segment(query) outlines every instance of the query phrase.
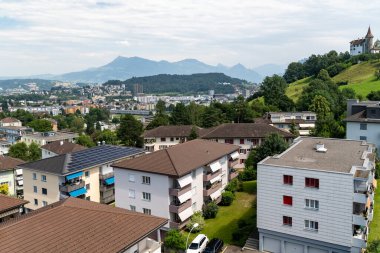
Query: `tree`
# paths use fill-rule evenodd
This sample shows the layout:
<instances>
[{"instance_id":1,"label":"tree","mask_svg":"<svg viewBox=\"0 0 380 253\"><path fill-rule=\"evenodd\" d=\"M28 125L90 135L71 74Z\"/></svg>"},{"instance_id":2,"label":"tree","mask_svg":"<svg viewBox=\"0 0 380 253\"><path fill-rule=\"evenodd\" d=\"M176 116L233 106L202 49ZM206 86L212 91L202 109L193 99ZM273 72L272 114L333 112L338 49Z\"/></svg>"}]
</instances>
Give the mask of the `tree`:
<instances>
[{"instance_id":1,"label":"tree","mask_svg":"<svg viewBox=\"0 0 380 253\"><path fill-rule=\"evenodd\" d=\"M220 125L222 123L223 123L224 116L222 115L222 111L214 106L212 103L210 106L205 108L201 116L201 126L207 128L208 128Z\"/></svg>"},{"instance_id":2,"label":"tree","mask_svg":"<svg viewBox=\"0 0 380 253\"><path fill-rule=\"evenodd\" d=\"M13 145L9 148L9 152L8 155L12 157L21 159L22 160L27 161L28 159L28 148L27 144L23 142L20 142Z\"/></svg>"},{"instance_id":3,"label":"tree","mask_svg":"<svg viewBox=\"0 0 380 253\"><path fill-rule=\"evenodd\" d=\"M52 125L50 121L43 119L36 119L32 121L27 125L32 128L36 131L41 132L45 132L52 131Z\"/></svg>"},{"instance_id":4,"label":"tree","mask_svg":"<svg viewBox=\"0 0 380 253\"><path fill-rule=\"evenodd\" d=\"M202 212L200 211L196 212L191 216L190 222L186 225L187 230L190 231L192 229L192 231L193 233L197 233L204 229L205 221L203 215L202 217ZM196 223L198 223L198 227L197 227L193 229L193 225Z\"/></svg>"},{"instance_id":5,"label":"tree","mask_svg":"<svg viewBox=\"0 0 380 253\"><path fill-rule=\"evenodd\" d=\"M155 109L156 107L156 114L164 114L166 111L166 105L164 101L160 99L159 99L157 103Z\"/></svg>"},{"instance_id":6,"label":"tree","mask_svg":"<svg viewBox=\"0 0 380 253\"><path fill-rule=\"evenodd\" d=\"M286 97L285 92L288 85L284 78L281 78L283 77L276 75L271 76L273 77L266 77L260 87L260 92L262 92L265 102L266 105L270 105L278 107L282 100Z\"/></svg>"},{"instance_id":7,"label":"tree","mask_svg":"<svg viewBox=\"0 0 380 253\"><path fill-rule=\"evenodd\" d=\"M372 101L379 101L380 99L380 91L371 91L367 96L368 99Z\"/></svg>"},{"instance_id":8,"label":"tree","mask_svg":"<svg viewBox=\"0 0 380 253\"><path fill-rule=\"evenodd\" d=\"M327 118L327 116L331 113L330 106L330 105L326 98L320 95L316 95L312 101L312 103L309 107L309 110L315 112L317 115L317 120L319 119L323 120Z\"/></svg>"},{"instance_id":9,"label":"tree","mask_svg":"<svg viewBox=\"0 0 380 253\"><path fill-rule=\"evenodd\" d=\"M139 121L135 119L132 115L126 115L121 117L120 125L118 129L117 130L117 135L122 144L129 146L142 147L143 145L143 140L142 136L143 130L143 124Z\"/></svg>"},{"instance_id":10,"label":"tree","mask_svg":"<svg viewBox=\"0 0 380 253\"><path fill-rule=\"evenodd\" d=\"M190 134L188 138L189 140L193 140L198 138L198 136L197 129L194 125L191 130Z\"/></svg>"},{"instance_id":11,"label":"tree","mask_svg":"<svg viewBox=\"0 0 380 253\"><path fill-rule=\"evenodd\" d=\"M222 193L222 199L220 204L224 206L230 206L234 200L235 198L234 194L233 193L229 191L226 191Z\"/></svg>"},{"instance_id":12,"label":"tree","mask_svg":"<svg viewBox=\"0 0 380 253\"><path fill-rule=\"evenodd\" d=\"M215 218L218 212L219 208L217 204L213 201L204 206L203 213L205 219L208 219Z\"/></svg>"},{"instance_id":13,"label":"tree","mask_svg":"<svg viewBox=\"0 0 380 253\"><path fill-rule=\"evenodd\" d=\"M153 129L157 127L162 126L169 125L170 121L169 116L165 114L156 114L151 122L147 125L146 129L148 130Z\"/></svg>"},{"instance_id":14,"label":"tree","mask_svg":"<svg viewBox=\"0 0 380 253\"><path fill-rule=\"evenodd\" d=\"M291 123L290 127L290 131L293 135L298 136L299 136L299 132L296 127L296 125L294 121L294 119Z\"/></svg>"},{"instance_id":15,"label":"tree","mask_svg":"<svg viewBox=\"0 0 380 253\"><path fill-rule=\"evenodd\" d=\"M289 64L286 70L284 75L284 79L289 83L291 83L301 79L305 78L306 76L305 70L303 64L299 62L293 62Z\"/></svg>"},{"instance_id":16,"label":"tree","mask_svg":"<svg viewBox=\"0 0 380 253\"><path fill-rule=\"evenodd\" d=\"M376 80L380 80L380 69L376 71L375 74Z\"/></svg>"},{"instance_id":17,"label":"tree","mask_svg":"<svg viewBox=\"0 0 380 253\"><path fill-rule=\"evenodd\" d=\"M253 122L253 113L252 109L248 106L248 104L245 100L243 96L238 96L234 101L232 104L232 108L234 112L234 122L237 123L249 123Z\"/></svg>"},{"instance_id":18,"label":"tree","mask_svg":"<svg viewBox=\"0 0 380 253\"><path fill-rule=\"evenodd\" d=\"M8 103L6 100L2 102L2 111L4 112L8 112L9 110Z\"/></svg>"},{"instance_id":19,"label":"tree","mask_svg":"<svg viewBox=\"0 0 380 253\"><path fill-rule=\"evenodd\" d=\"M116 132L114 132L108 129L106 129L102 131L97 131L93 134L92 139L96 142L103 142L103 141L107 144L116 145L118 144L118 140Z\"/></svg>"},{"instance_id":20,"label":"tree","mask_svg":"<svg viewBox=\"0 0 380 253\"><path fill-rule=\"evenodd\" d=\"M33 142L29 145L28 150L28 160L31 161L35 161L41 159L42 153L42 152L39 146L34 142Z\"/></svg>"},{"instance_id":21,"label":"tree","mask_svg":"<svg viewBox=\"0 0 380 253\"><path fill-rule=\"evenodd\" d=\"M171 229L166 235L164 242L164 246L170 249L176 250L177 251L186 249L186 239L184 235L178 230L174 229Z\"/></svg>"},{"instance_id":22,"label":"tree","mask_svg":"<svg viewBox=\"0 0 380 253\"><path fill-rule=\"evenodd\" d=\"M178 103L174 108L171 114L170 121L172 125L190 125L191 123L190 116L187 109L185 105L181 103Z\"/></svg>"},{"instance_id":23,"label":"tree","mask_svg":"<svg viewBox=\"0 0 380 253\"><path fill-rule=\"evenodd\" d=\"M95 144L91 138L90 136L83 134L79 136L76 141L77 144L87 147L94 147L95 145Z\"/></svg>"},{"instance_id":24,"label":"tree","mask_svg":"<svg viewBox=\"0 0 380 253\"><path fill-rule=\"evenodd\" d=\"M8 184L4 184L0 185L0 194L9 195L9 188Z\"/></svg>"},{"instance_id":25,"label":"tree","mask_svg":"<svg viewBox=\"0 0 380 253\"><path fill-rule=\"evenodd\" d=\"M83 119L79 117L73 117L70 123L69 124L70 130L77 133L82 133L84 128L84 123L85 123Z\"/></svg>"}]
</instances>

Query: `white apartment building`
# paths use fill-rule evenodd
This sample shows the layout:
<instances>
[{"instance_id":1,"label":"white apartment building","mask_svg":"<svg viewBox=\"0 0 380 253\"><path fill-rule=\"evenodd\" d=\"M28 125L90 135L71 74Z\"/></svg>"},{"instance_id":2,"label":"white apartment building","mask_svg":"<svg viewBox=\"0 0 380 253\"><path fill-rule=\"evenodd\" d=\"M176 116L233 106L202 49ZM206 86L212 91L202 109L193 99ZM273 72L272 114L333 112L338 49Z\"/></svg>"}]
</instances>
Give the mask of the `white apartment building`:
<instances>
[{"instance_id":1,"label":"white apartment building","mask_svg":"<svg viewBox=\"0 0 380 253\"><path fill-rule=\"evenodd\" d=\"M113 164L116 184L115 200L116 206L135 211L153 215L169 219L168 227L173 228L183 228L189 221L194 212L201 211L204 204L213 201L219 202L221 199L221 195L228 182L238 175L231 169L238 156L237 150L240 148L234 145L227 145L209 141L196 139L188 142L132 159Z\"/></svg>"},{"instance_id":2,"label":"white apartment building","mask_svg":"<svg viewBox=\"0 0 380 253\"><path fill-rule=\"evenodd\" d=\"M60 155L20 165L16 168L23 170L24 190L24 199L30 202L25 206L29 210L34 210L40 208L68 197L74 197L89 200L100 203L107 204L111 203L115 200L114 192L115 194L114 174L111 165L114 162L135 157L144 153L142 149L127 147L107 145L103 145L74 152Z\"/></svg>"},{"instance_id":3,"label":"white apartment building","mask_svg":"<svg viewBox=\"0 0 380 253\"><path fill-rule=\"evenodd\" d=\"M292 124L294 124L296 130L298 130L300 136L306 136L310 135L310 130L315 129L315 123L317 119L316 113L308 111L303 111L301 112L269 112L267 116L273 126L288 131L290 131Z\"/></svg>"},{"instance_id":4,"label":"white apartment building","mask_svg":"<svg viewBox=\"0 0 380 253\"><path fill-rule=\"evenodd\" d=\"M374 191L376 184L374 177L374 146L363 141L304 137L298 137L290 148L281 154L266 158L258 164L257 219L257 224L260 236L259 241L260 250L277 253L360 253L366 246L369 231L368 227L373 217Z\"/></svg>"}]
</instances>

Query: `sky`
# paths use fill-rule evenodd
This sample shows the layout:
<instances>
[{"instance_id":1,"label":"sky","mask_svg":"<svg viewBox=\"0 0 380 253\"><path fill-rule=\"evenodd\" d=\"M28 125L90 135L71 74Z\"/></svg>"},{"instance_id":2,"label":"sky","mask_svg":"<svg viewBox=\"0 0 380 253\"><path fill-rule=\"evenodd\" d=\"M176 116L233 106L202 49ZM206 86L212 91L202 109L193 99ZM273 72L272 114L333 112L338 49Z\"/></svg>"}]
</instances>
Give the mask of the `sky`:
<instances>
[{"instance_id":1,"label":"sky","mask_svg":"<svg viewBox=\"0 0 380 253\"><path fill-rule=\"evenodd\" d=\"M0 76L21 76L37 74L58 74L105 65L118 56L132 57L137 56L154 60L176 61L191 58L215 65L219 63L230 66L240 63L250 68L269 63L284 65L307 57L312 54L322 54L332 50L347 51L351 40L365 36L369 24L376 39L380 37L380 7L376 1L369 1L345 0L322 1L314 0L212 0L123 0L119 1L65 0L0 0Z\"/></svg>"}]
</instances>

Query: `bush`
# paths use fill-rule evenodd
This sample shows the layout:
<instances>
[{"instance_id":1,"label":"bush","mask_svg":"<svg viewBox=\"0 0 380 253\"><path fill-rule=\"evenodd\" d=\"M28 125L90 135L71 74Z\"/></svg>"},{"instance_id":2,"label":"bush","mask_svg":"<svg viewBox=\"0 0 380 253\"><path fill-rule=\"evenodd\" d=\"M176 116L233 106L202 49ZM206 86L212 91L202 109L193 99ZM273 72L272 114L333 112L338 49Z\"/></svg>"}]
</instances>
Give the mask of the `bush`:
<instances>
[{"instance_id":1,"label":"bush","mask_svg":"<svg viewBox=\"0 0 380 253\"><path fill-rule=\"evenodd\" d=\"M225 189L227 191L233 192L233 193L237 191L239 187L239 183L238 179L234 178L236 179L231 180L227 185Z\"/></svg>"},{"instance_id":2,"label":"bush","mask_svg":"<svg viewBox=\"0 0 380 253\"><path fill-rule=\"evenodd\" d=\"M376 179L380 179L380 162L376 162L375 167L375 177Z\"/></svg>"},{"instance_id":3,"label":"bush","mask_svg":"<svg viewBox=\"0 0 380 253\"><path fill-rule=\"evenodd\" d=\"M249 181L256 180L257 174L256 170L252 167L246 167L243 172L240 173L238 177L240 180L245 181Z\"/></svg>"},{"instance_id":4,"label":"bush","mask_svg":"<svg viewBox=\"0 0 380 253\"><path fill-rule=\"evenodd\" d=\"M222 199L220 204L224 206L230 206L235 198L235 197L233 193L229 191L225 191L222 195Z\"/></svg>"},{"instance_id":5,"label":"bush","mask_svg":"<svg viewBox=\"0 0 380 253\"><path fill-rule=\"evenodd\" d=\"M380 253L380 240L376 240L371 242L370 242L367 247L367 252L370 253Z\"/></svg>"},{"instance_id":6,"label":"bush","mask_svg":"<svg viewBox=\"0 0 380 253\"><path fill-rule=\"evenodd\" d=\"M170 229L166 236L164 242L164 246L171 249L176 250L185 250L186 248L186 239L184 235L178 230L174 229L171 230Z\"/></svg>"},{"instance_id":7,"label":"bush","mask_svg":"<svg viewBox=\"0 0 380 253\"><path fill-rule=\"evenodd\" d=\"M207 219L215 218L217 214L219 209L218 205L214 202L210 202L204 207L203 214L204 218Z\"/></svg>"},{"instance_id":8,"label":"bush","mask_svg":"<svg viewBox=\"0 0 380 253\"><path fill-rule=\"evenodd\" d=\"M202 212L198 211L199 212L194 213L191 218L189 223L186 225L186 229L189 231L190 231L195 223L197 223L199 224L198 227L194 228L192 231L192 233L197 233L204 229L205 221L203 215L202 217Z\"/></svg>"}]
</instances>

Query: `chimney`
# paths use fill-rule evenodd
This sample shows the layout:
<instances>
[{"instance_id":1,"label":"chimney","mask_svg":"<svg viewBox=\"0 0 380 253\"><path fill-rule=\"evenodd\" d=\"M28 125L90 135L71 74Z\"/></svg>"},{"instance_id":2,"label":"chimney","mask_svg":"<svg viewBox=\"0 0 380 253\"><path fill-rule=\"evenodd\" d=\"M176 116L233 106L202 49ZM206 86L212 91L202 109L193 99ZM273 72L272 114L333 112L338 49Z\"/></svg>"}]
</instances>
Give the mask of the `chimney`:
<instances>
[{"instance_id":1,"label":"chimney","mask_svg":"<svg viewBox=\"0 0 380 253\"><path fill-rule=\"evenodd\" d=\"M100 146L101 144L101 142L99 140L97 143L97 146Z\"/></svg>"},{"instance_id":2,"label":"chimney","mask_svg":"<svg viewBox=\"0 0 380 253\"><path fill-rule=\"evenodd\" d=\"M103 145L105 145L105 141L103 139L102 144Z\"/></svg>"},{"instance_id":3,"label":"chimney","mask_svg":"<svg viewBox=\"0 0 380 253\"><path fill-rule=\"evenodd\" d=\"M62 139L60 142L61 147L63 145L64 141Z\"/></svg>"},{"instance_id":4,"label":"chimney","mask_svg":"<svg viewBox=\"0 0 380 253\"><path fill-rule=\"evenodd\" d=\"M326 149L324 144L320 142L317 143L315 148L317 152L324 153L328 152L327 151L327 149Z\"/></svg>"}]
</instances>

